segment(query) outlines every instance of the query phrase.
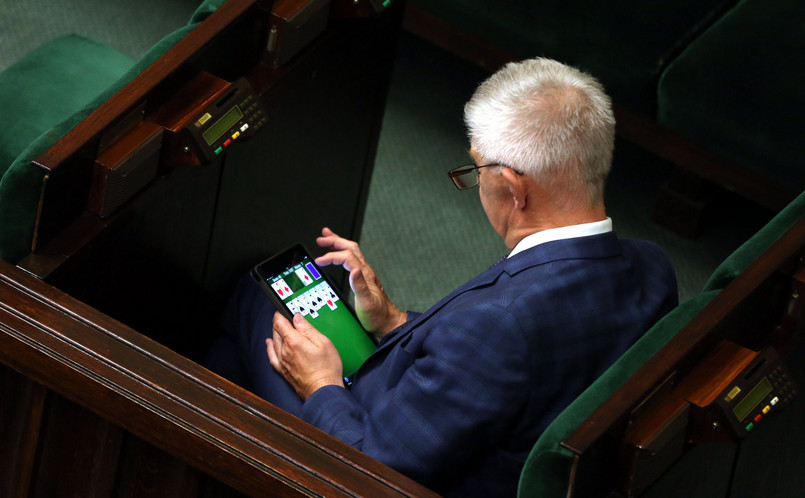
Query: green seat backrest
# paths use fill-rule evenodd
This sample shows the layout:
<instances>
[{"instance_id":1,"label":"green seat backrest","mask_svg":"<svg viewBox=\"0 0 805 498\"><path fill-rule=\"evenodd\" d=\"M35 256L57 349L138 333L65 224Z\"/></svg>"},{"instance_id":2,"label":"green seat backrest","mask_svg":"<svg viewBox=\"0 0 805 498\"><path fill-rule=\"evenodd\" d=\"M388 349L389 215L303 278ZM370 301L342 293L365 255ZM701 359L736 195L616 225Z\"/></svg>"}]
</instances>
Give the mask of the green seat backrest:
<instances>
[{"instance_id":1,"label":"green seat backrest","mask_svg":"<svg viewBox=\"0 0 805 498\"><path fill-rule=\"evenodd\" d=\"M73 35L57 38L32 52L0 74L0 122L16 124L0 133L0 259L15 263L31 251L34 229L45 171L31 163L34 159L45 151L113 95L136 77L218 8L226 0L206 0L197 9L187 24L160 40L137 61L106 45ZM21 119L25 122L24 133L16 133Z\"/></svg>"},{"instance_id":2,"label":"green seat backrest","mask_svg":"<svg viewBox=\"0 0 805 498\"><path fill-rule=\"evenodd\" d=\"M657 124L698 144L705 144L711 150L795 191L805 188L805 171L801 163L805 150L805 128L800 111L805 107L805 93L802 88L805 72L800 54L805 50L805 9L799 0L740 0L736 6L722 15L671 61L657 80Z\"/></svg>"}]
</instances>

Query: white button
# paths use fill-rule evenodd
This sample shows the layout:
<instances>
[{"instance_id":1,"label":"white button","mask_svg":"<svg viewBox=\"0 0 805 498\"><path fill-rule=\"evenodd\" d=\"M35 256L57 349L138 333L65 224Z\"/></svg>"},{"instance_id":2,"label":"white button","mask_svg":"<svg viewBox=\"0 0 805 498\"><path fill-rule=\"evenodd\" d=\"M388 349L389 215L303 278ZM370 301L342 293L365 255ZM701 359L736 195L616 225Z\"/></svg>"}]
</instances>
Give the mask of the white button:
<instances>
[{"instance_id":1,"label":"white button","mask_svg":"<svg viewBox=\"0 0 805 498\"><path fill-rule=\"evenodd\" d=\"M778 397L774 397L770 402L771 407L772 406L776 405L779 400L779 398Z\"/></svg>"},{"instance_id":2,"label":"white button","mask_svg":"<svg viewBox=\"0 0 805 498\"><path fill-rule=\"evenodd\" d=\"M240 132L245 132L249 127L250 126L246 123L247 124L243 124L240 129Z\"/></svg>"}]
</instances>

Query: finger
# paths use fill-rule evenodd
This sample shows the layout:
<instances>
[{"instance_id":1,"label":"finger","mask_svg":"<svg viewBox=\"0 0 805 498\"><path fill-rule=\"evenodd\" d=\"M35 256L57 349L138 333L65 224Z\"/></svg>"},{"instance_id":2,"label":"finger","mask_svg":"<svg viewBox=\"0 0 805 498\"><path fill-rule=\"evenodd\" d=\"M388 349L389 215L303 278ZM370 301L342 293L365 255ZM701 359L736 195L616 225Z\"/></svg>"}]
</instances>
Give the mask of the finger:
<instances>
[{"instance_id":1,"label":"finger","mask_svg":"<svg viewBox=\"0 0 805 498\"><path fill-rule=\"evenodd\" d=\"M283 314L278 311L276 311L273 317L272 329L274 333L274 339L277 339L277 335L279 335L281 339L284 339L287 334L287 330L292 327L289 321Z\"/></svg>"},{"instance_id":2,"label":"finger","mask_svg":"<svg viewBox=\"0 0 805 498\"><path fill-rule=\"evenodd\" d=\"M273 340L275 352L277 353L278 358L282 359L284 350L287 345L291 347L296 338L296 332L292 324L281 314L277 312L274 317L273 328Z\"/></svg>"},{"instance_id":3,"label":"finger","mask_svg":"<svg viewBox=\"0 0 805 498\"><path fill-rule=\"evenodd\" d=\"M311 342L311 336L319 333L313 326L309 324L301 314L296 314L293 318L293 323L282 317L282 320L277 322L278 324L274 340L279 345L275 349L280 360L289 355L294 351L305 347L305 342Z\"/></svg>"},{"instance_id":4,"label":"finger","mask_svg":"<svg viewBox=\"0 0 805 498\"><path fill-rule=\"evenodd\" d=\"M332 247L341 237L327 227L323 227L321 232L321 236L316 239L317 244L322 247Z\"/></svg>"},{"instance_id":5,"label":"finger","mask_svg":"<svg viewBox=\"0 0 805 498\"><path fill-rule=\"evenodd\" d=\"M365 277L364 273L361 268L356 268L350 272L349 277L350 286L355 294L362 297L366 295L367 292L369 292L369 287Z\"/></svg>"},{"instance_id":6,"label":"finger","mask_svg":"<svg viewBox=\"0 0 805 498\"><path fill-rule=\"evenodd\" d=\"M352 252L348 250L329 252L315 259L316 264L320 266L327 266L333 264L343 266L347 271L351 271L361 265L361 260Z\"/></svg>"},{"instance_id":7,"label":"finger","mask_svg":"<svg viewBox=\"0 0 805 498\"><path fill-rule=\"evenodd\" d=\"M266 338L266 344L267 354L271 365L276 371L280 372L280 361L279 356L275 350L275 343L270 338Z\"/></svg>"},{"instance_id":8,"label":"finger","mask_svg":"<svg viewBox=\"0 0 805 498\"><path fill-rule=\"evenodd\" d=\"M338 250L349 250L356 253L360 252L358 243L352 240L340 236L328 228L325 227L322 231L322 236L316 239L318 246L332 248Z\"/></svg>"},{"instance_id":9,"label":"finger","mask_svg":"<svg viewBox=\"0 0 805 498\"><path fill-rule=\"evenodd\" d=\"M358 244L352 241L346 239L335 237L318 237L315 242L321 247L327 249L331 252L344 251L349 251L359 258L363 258Z\"/></svg>"}]
</instances>

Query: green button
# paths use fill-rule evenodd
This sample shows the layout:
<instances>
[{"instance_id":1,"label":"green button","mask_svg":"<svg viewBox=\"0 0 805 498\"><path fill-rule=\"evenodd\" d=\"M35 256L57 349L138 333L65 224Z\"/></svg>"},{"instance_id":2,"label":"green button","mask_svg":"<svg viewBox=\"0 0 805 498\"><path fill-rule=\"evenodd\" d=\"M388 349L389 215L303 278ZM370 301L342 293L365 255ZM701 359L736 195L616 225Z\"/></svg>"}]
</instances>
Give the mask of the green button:
<instances>
[{"instance_id":1,"label":"green button","mask_svg":"<svg viewBox=\"0 0 805 498\"><path fill-rule=\"evenodd\" d=\"M754 426L754 424L753 423L749 423L746 427L746 431L751 431Z\"/></svg>"},{"instance_id":2,"label":"green button","mask_svg":"<svg viewBox=\"0 0 805 498\"><path fill-rule=\"evenodd\" d=\"M221 153L223 151L223 147L218 147L214 152L216 155Z\"/></svg>"}]
</instances>

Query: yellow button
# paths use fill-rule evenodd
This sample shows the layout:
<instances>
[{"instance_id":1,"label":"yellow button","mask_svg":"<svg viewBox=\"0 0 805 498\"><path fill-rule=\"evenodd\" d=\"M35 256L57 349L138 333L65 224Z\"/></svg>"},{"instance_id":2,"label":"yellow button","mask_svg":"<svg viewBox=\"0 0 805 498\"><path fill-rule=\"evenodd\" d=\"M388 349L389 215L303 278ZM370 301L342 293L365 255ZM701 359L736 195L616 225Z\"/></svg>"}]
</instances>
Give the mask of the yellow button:
<instances>
[{"instance_id":1,"label":"yellow button","mask_svg":"<svg viewBox=\"0 0 805 498\"><path fill-rule=\"evenodd\" d=\"M233 140L238 138L240 134L240 132L236 131L231 137Z\"/></svg>"},{"instance_id":2,"label":"yellow button","mask_svg":"<svg viewBox=\"0 0 805 498\"><path fill-rule=\"evenodd\" d=\"M770 410L770 406L768 405L762 409L762 412L763 414L767 414Z\"/></svg>"},{"instance_id":3,"label":"yellow button","mask_svg":"<svg viewBox=\"0 0 805 498\"><path fill-rule=\"evenodd\" d=\"M196 125L198 127L200 127L208 121L211 117L210 113L206 113L203 115L197 120Z\"/></svg>"},{"instance_id":4,"label":"yellow button","mask_svg":"<svg viewBox=\"0 0 805 498\"><path fill-rule=\"evenodd\" d=\"M726 395L725 400L725 401L729 402L733 400L741 391L740 387L736 386L734 386L732 390Z\"/></svg>"}]
</instances>

